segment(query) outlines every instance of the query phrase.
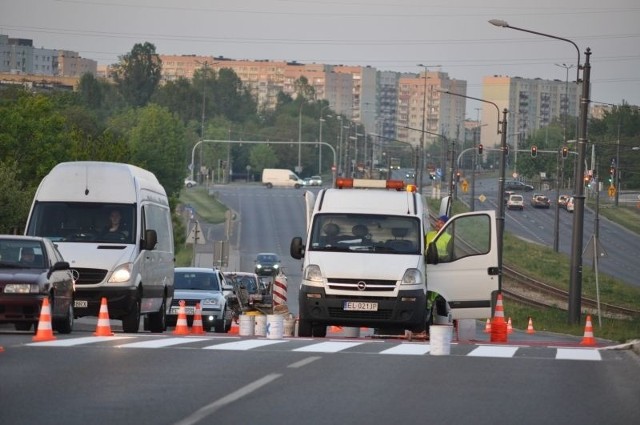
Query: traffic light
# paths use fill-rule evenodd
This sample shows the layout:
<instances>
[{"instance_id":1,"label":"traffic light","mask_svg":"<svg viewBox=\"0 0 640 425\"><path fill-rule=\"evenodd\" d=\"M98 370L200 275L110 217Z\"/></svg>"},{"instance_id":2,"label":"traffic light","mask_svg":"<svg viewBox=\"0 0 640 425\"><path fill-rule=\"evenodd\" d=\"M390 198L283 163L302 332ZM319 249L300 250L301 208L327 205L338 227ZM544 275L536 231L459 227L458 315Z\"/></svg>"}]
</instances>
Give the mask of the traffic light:
<instances>
[{"instance_id":1,"label":"traffic light","mask_svg":"<svg viewBox=\"0 0 640 425\"><path fill-rule=\"evenodd\" d=\"M561 152L562 155L562 158L567 158L568 154L568 148L566 147L562 147L562 152L561 150L562 154Z\"/></svg>"},{"instance_id":2,"label":"traffic light","mask_svg":"<svg viewBox=\"0 0 640 425\"><path fill-rule=\"evenodd\" d=\"M483 153L483 146L484 145L480 144L478 146L478 155L482 155Z\"/></svg>"},{"instance_id":3,"label":"traffic light","mask_svg":"<svg viewBox=\"0 0 640 425\"><path fill-rule=\"evenodd\" d=\"M537 147L538 146L534 145L532 146L531 147L531 155L533 158L537 157L537 152L538 154Z\"/></svg>"},{"instance_id":4,"label":"traffic light","mask_svg":"<svg viewBox=\"0 0 640 425\"><path fill-rule=\"evenodd\" d=\"M458 172L456 174L456 182L459 182L460 180L461 174L462 173Z\"/></svg>"},{"instance_id":5,"label":"traffic light","mask_svg":"<svg viewBox=\"0 0 640 425\"><path fill-rule=\"evenodd\" d=\"M505 145L505 149L504 153L507 157L509 154L509 145Z\"/></svg>"}]
</instances>

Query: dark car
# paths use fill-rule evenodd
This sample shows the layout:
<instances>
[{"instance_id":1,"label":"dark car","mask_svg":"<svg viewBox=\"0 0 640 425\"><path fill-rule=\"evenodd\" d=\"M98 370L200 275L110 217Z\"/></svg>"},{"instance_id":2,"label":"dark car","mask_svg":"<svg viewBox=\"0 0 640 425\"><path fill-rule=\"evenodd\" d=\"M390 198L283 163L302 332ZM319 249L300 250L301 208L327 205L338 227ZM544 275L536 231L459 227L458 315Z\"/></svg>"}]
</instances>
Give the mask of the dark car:
<instances>
[{"instance_id":1,"label":"dark car","mask_svg":"<svg viewBox=\"0 0 640 425\"><path fill-rule=\"evenodd\" d=\"M280 267L280 260L277 254L273 253L259 253L256 258L255 263L255 273L260 276L273 276L277 275Z\"/></svg>"},{"instance_id":2,"label":"dark car","mask_svg":"<svg viewBox=\"0 0 640 425\"><path fill-rule=\"evenodd\" d=\"M530 203L532 207L537 208L546 208L546 209L550 208L550 201L548 197L544 195L540 194L534 194L531 199Z\"/></svg>"},{"instance_id":3,"label":"dark car","mask_svg":"<svg viewBox=\"0 0 640 425\"><path fill-rule=\"evenodd\" d=\"M504 189L507 190L517 191L515 190L523 191L533 191L534 187L532 186L516 180L511 180L513 181L506 181L504 185Z\"/></svg>"},{"instance_id":4,"label":"dark car","mask_svg":"<svg viewBox=\"0 0 640 425\"><path fill-rule=\"evenodd\" d=\"M74 276L69 264L64 259L53 243L47 238L11 235L0 235L0 323L13 323L17 331L28 331L37 327L43 300L48 297L51 311L51 324L54 331L67 334L72 332L74 321L73 301L74 295Z\"/></svg>"}]
</instances>

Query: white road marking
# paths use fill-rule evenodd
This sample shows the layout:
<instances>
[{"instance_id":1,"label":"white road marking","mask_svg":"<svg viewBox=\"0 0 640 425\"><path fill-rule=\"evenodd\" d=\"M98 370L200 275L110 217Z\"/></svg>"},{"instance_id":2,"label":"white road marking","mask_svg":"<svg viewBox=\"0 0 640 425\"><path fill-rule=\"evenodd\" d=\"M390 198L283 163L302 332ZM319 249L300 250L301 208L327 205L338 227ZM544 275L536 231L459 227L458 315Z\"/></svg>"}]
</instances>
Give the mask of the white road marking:
<instances>
[{"instance_id":1,"label":"white road marking","mask_svg":"<svg viewBox=\"0 0 640 425\"><path fill-rule=\"evenodd\" d=\"M286 342L285 340L261 340L244 340L226 343L203 347L203 349L220 350L248 350L265 346Z\"/></svg>"},{"instance_id":2,"label":"white road marking","mask_svg":"<svg viewBox=\"0 0 640 425\"><path fill-rule=\"evenodd\" d=\"M325 342L311 345L295 349L292 351L303 352L322 352L329 353L338 352L350 348L363 344L363 342L333 342Z\"/></svg>"},{"instance_id":3,"label":"white road marking","mask_svg":"<svg viewBox=\"0 0 640 425\"><path fill-rule=\"evenodd\" d=\"M557 348L556 359L577 360L585 360L598 361L602 360L601 354L598 350L592 349L570 348Z\"/></svg>"},{"instance_id":4,"label":"white road marking","mask_svg":"<svg viewBox=\"0 0 640 425\"><path fill-rule=\"evenodd\" d=\"M76 346L85 344L89 344L99 342L111 341L134 338L133 337L123 336L96 336L92 337L85 337L68 339L47 341L30 343L25 345L34 346L65 347Z\"/></svg>"},{"instance_id":5,"label":"white road marking","mask_svg":"<svg viewBox=\"0 0 640 425\"><path fill-rule=\"evenodd\" d=\"M429 352L431 348L429 344L400 344L396 346L380 352L380 354L405 355L423 355Z\"/></svg>"},{"instance_id":6,"label":"white road marking","mask_svg":"<svg viewBox=\"0 0 640 425\"><path fill-rule=\"evenodd\" d=\"M118 348L159 348L173 346L181 344L185 344L195 342L205 341L209 338L164 338L162 339L153 340L147 341L142 341L133 343L123 344L116 346Z\"/></svg>"},{"instance_id":7,"label":"white road marking","mask_svg":"<svg viewBox=\"0 0 640 425\"><path fill-rule=\"evenodd\" d=\"M468 354L468 356L483 357L498 357L502 358L513 357L515 353L518 349L518 347L502 346L479 346Z\"/></svg>"}]
</instances>

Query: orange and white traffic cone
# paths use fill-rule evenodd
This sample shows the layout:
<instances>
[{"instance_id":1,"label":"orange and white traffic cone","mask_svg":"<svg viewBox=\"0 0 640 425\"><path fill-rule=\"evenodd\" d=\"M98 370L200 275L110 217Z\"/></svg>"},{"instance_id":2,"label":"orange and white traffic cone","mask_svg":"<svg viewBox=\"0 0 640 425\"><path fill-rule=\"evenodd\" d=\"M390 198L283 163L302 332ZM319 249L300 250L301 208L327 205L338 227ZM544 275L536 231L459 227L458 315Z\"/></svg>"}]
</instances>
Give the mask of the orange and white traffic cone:
<instances>
[{"instance_id":1,"label":"orange and white traffic cone","mask_svg":"<svg viewBox=\"0 0 640 425\"><path fill-rule=\"evenodd\" d=\"M239 330L240 330L238 322L236 320L232 320L232 323L229 331L228 334L235 335L239 335Z\"/></svg>"},{"instance_id":2,"label":"orange and white traffic cone","mask_svg":"<svg viewBox=\"0 0 640 425\"><path fill-rule=\"evenodd\" d=\"M592 346L597 344L594 337L592 324L591 317L590 315L587 315L584 334L582 341L579 343L582 345L588 345Z\"/></svg>"},{"instance_id":3,"label":"orange and white traffic cone","mask_svg":"<svg viewBox=\"0 0 640 425\"><path fill-rule=\"evenodd\" d=\"M485 329L484 328L484 333L491 333L491 320L488 318L486 322Z\"/></svg>"},{"instance_id":4,"label":"orange and white traffic cone","mask_svg":"<svg viewBox=\"0 0 640 425\"><path fill-rule=\"evenodd\" d=\"M507 333L509 334L513 333L512 321L510 317L509 316L507 323Z\"/></svg>"},{"instance_id":5,"label":"orange and white traffic cone","mask_svg":"<svg viewBox=\"0 0 640 425\"><path fill-rule=\"evenodd\" d=\"M110 320L108 312L107 299L104 297L102 297L101 302L101 306L99 312L98 322L97 323L96 330L94 333L95 336L113 336L114 334L111 330L110 324Z\"/></svg>"},{"instance_id":6,"label":"orange and white traffic cone","mask_svg":"<svg viewBox=\"0 0 640 425\"><path fill-rule=\"evenodd\" d=\"M39 321L37 327L37 334L33 337L33 341L41 342L44 341L55 340L56 338L53 334L52 326L51 311L49 301L46 296L43 300L42 307L40 313Z\"/></svg>"},{"instance_id":7,"label":"orange and white traffic cone","mask_svg":"<svg viewBox=\"0 0 640 425\"><path fill-rule=\"evenodd\" d=\"M195 309L195 313L192 326L191 333L200 335L205 334L205 332L203 326L201 311L200 303L197 303Z\"/></svg>"},{"instance_id":8,"label":"orange and white traffic cone","mask_svg":"<svg viewBox=\"0 0 640 425\"><path fill-rule=\"evenodd\" d=\"M534 328L533 327L532 319L530 316L529 318L527 330L527 333L530 334L534 334L535 332Z\"/></svg>"},{"instance_id":9,"label":"orange and white traffic cone","mask_svg":"<svg viewBox=\"0 0 640 425\"><path fill-rule=\"evenodd\" d=\"M189 331L186 314L185 304L186 304L184 300L179 300L179 309L178 316L175 328L172 334L179 335L188 335Z\"/></svg>"},{"instance_id":10,"label":"orange and white traffic cone","mask_svg":"<svg viewBox=\"0 0 640 425\"><path fill-rule=\"evenodd\" d=\"M495 311L493 319L491 323L491 342L507 342L508 336L507 328L507 324L505 320L504 313L502 294L497 294L497 299Z\"/></svg>"}]
</instances>

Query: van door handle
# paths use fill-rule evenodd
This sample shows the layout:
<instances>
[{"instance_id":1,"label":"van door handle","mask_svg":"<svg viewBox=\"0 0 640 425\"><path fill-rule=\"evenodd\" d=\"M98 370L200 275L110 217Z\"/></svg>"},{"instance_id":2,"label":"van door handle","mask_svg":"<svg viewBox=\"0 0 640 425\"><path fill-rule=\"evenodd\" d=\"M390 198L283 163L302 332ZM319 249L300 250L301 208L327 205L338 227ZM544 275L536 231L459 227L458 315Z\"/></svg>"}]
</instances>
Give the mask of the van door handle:
<instances>
[{"instance_id":1,"label":"van door handle","mask_svg":"<svg viewBox=\"0 0 640 425\"><path fill-rule=\"evenodd\" d=\"M492 276L499 275L499 268L497 267L489 267L488 270L488 275L494 275Z\"/></svg>"}]
</instances>

